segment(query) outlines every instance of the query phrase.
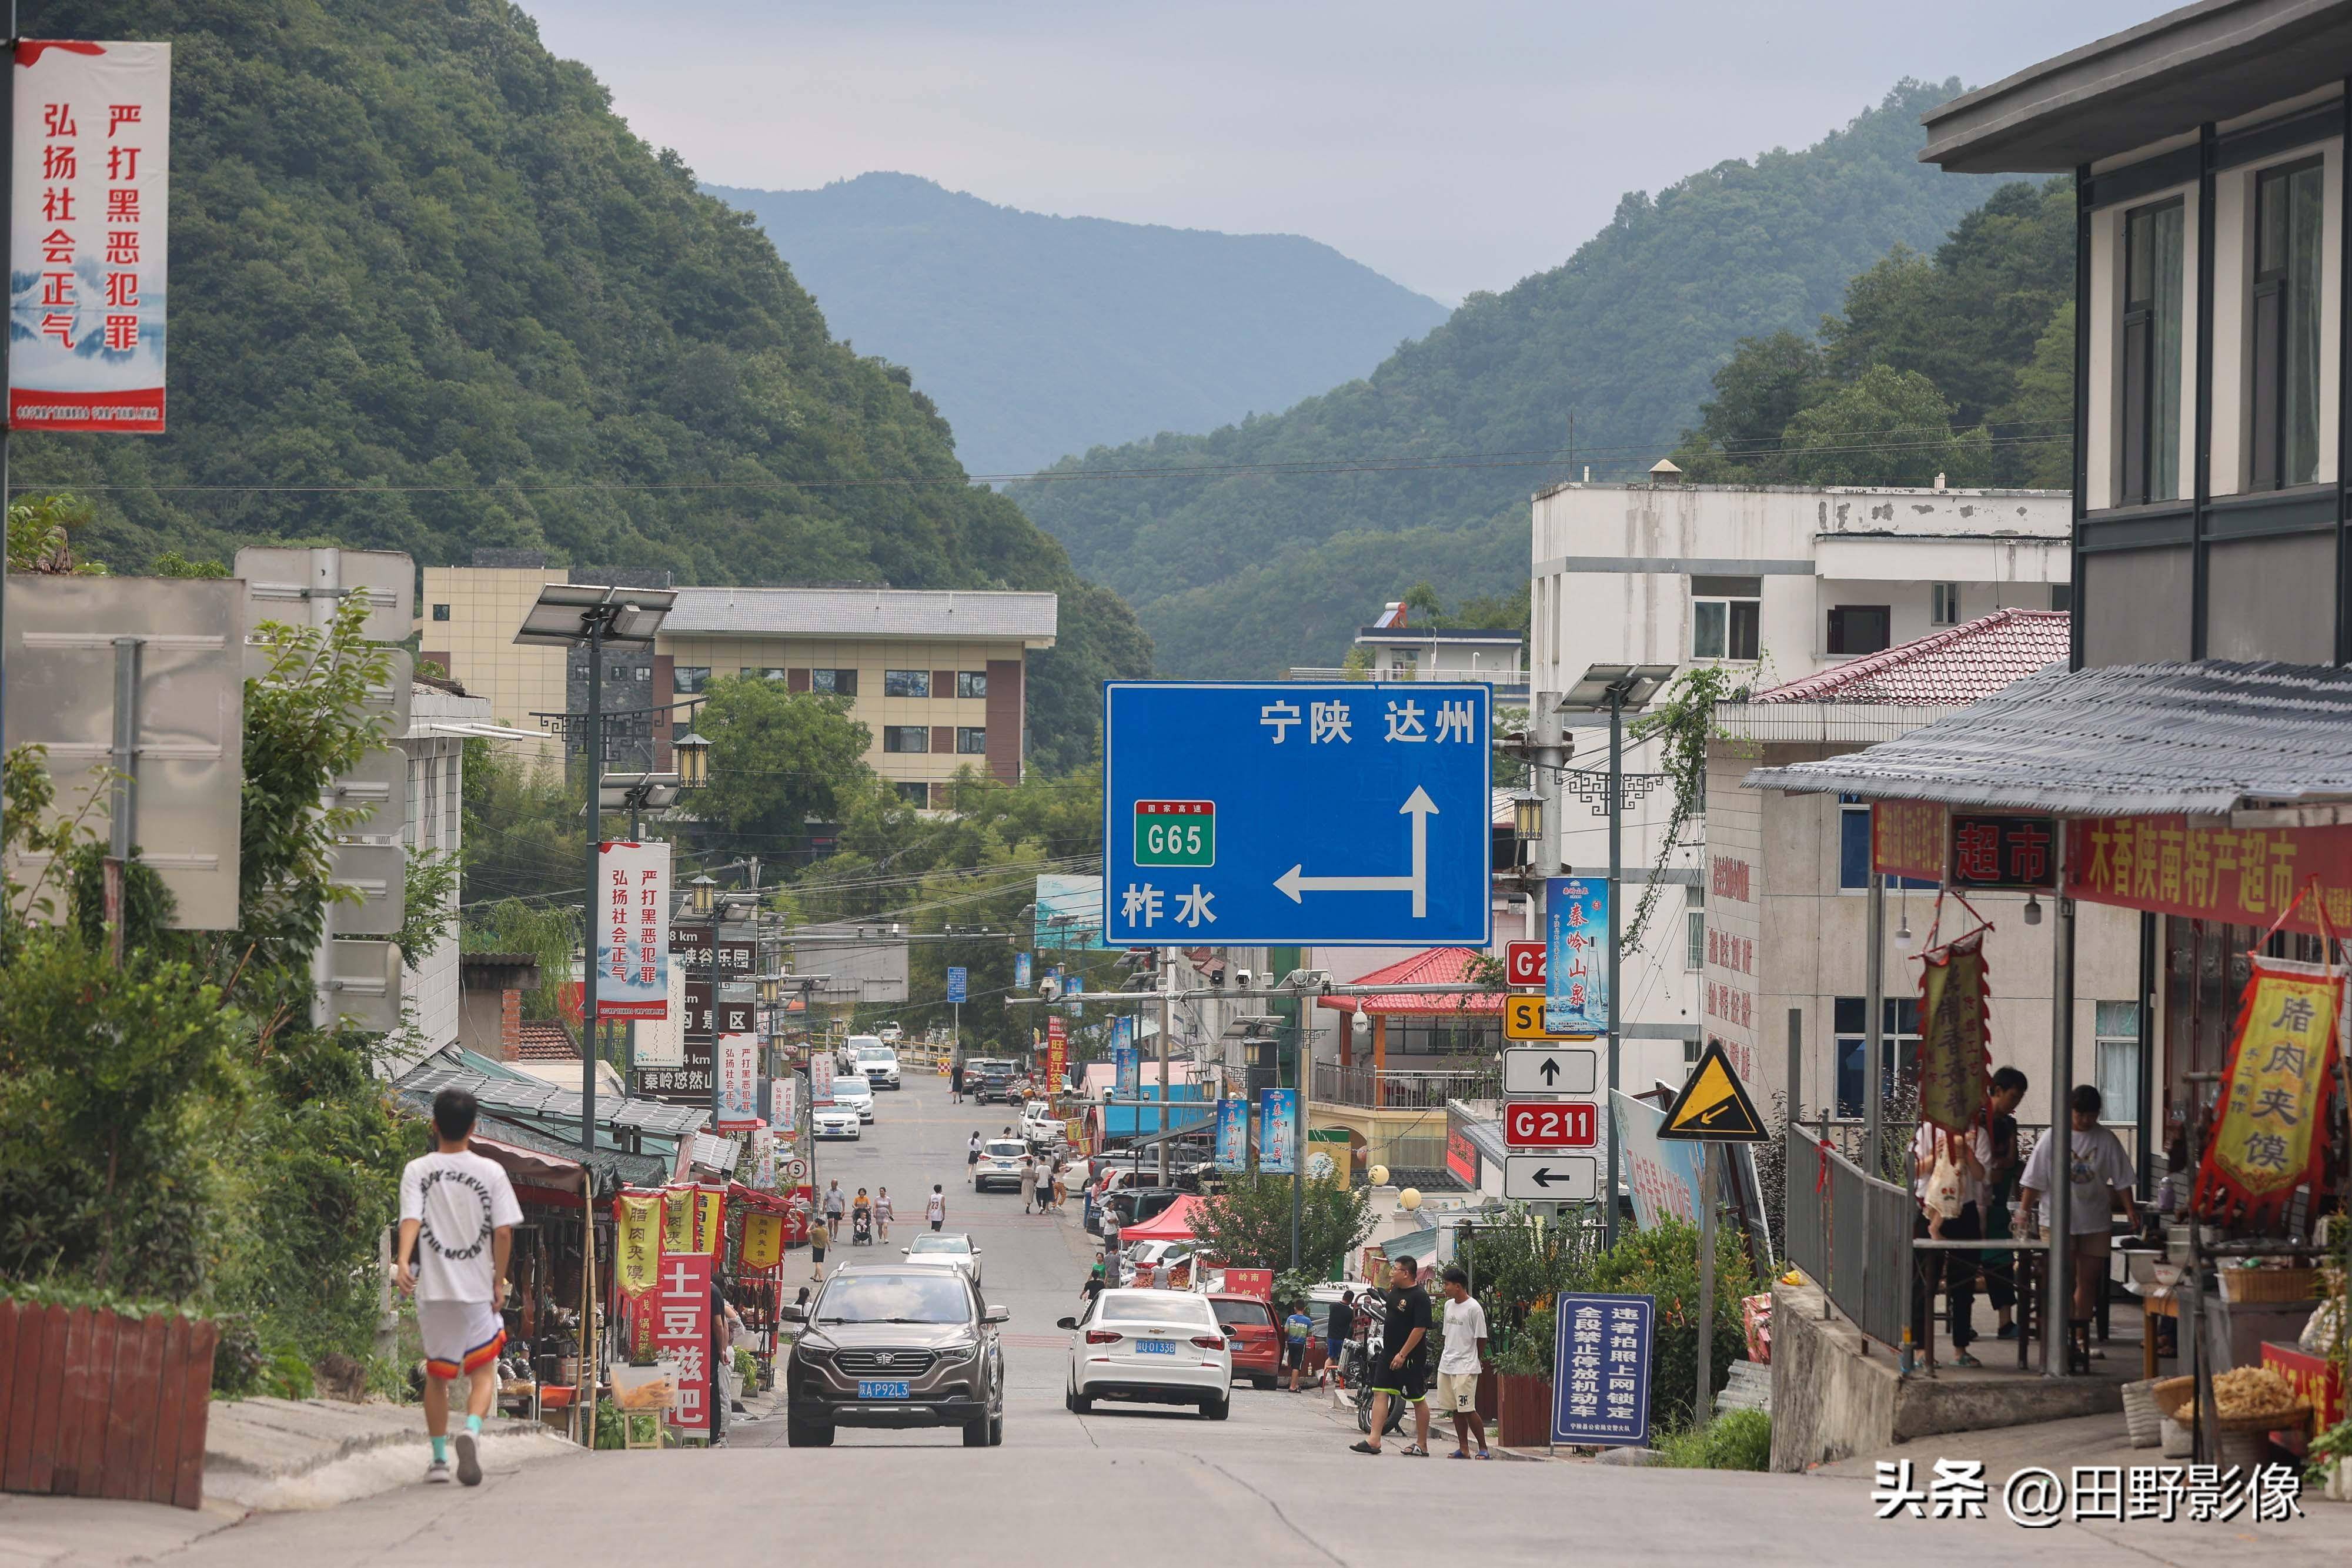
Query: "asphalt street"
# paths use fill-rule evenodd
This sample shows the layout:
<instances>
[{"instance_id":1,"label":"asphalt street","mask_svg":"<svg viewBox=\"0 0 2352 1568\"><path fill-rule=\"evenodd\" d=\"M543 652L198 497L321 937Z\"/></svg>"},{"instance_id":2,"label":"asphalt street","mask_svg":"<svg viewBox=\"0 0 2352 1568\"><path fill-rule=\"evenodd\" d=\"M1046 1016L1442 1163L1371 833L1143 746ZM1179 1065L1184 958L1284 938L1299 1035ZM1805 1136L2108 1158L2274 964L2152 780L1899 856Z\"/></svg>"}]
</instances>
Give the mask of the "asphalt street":
<instances>
[{"instance_id":1,"label":"asphalt street","mask_svg":"<svg viewBox=\"0 0 2352 1568\"><path fill-rule=\"evenodd\" d=\"M485 1561L558 1565L682 1560L714 1568L806 1560L1024 1565L1091 1558L1125 1563L1263 1564L1828 1563L1898 1557L1910 1568L1946 1563L2343 1564L2352 1509L2314 1502L2308 1518L2281 1525L2131 1522L2021 1529L1994 1506L1982 1520L1876 1520L1868 1479L1625 1469L1577 1461L1469 1463L1347 1451L1357 1432L1323 1395L1234 1389L1231 1419L1209 1424L1187 1411L1108 1408L1079 1417L1063 1408L1067 1346L1054 1320L1073 1312L1090 1251L1074 1204L1064 1218L1023 1216L1017 1194L974 1197L963 1186L962 1145L974 1129L992 1134L1009 1119L1005 1107L951 1106L943 1080L910 1076L903 1092L884 1094L864 1141L821 1147L820 1179L889 1190L901 1216L884 1257L921 1224L921 1197L938 1181L949 1196L949 1228L969 1231L982 1249L983 1296L1013 1312L1005 1332L1010 1393L1003 1448L965 1450L957 1432L843 1431L830 1449L786 1448L782 1418L739 1427L724 1450L572 1454L492 1473L478 1490L413 1486L322 1512L258 1516L168 1557L174 1563L259 1567ZM1969 1452L1964 1437L1920 1443L1919 1468Z\"/></svg>"}]
</instances>

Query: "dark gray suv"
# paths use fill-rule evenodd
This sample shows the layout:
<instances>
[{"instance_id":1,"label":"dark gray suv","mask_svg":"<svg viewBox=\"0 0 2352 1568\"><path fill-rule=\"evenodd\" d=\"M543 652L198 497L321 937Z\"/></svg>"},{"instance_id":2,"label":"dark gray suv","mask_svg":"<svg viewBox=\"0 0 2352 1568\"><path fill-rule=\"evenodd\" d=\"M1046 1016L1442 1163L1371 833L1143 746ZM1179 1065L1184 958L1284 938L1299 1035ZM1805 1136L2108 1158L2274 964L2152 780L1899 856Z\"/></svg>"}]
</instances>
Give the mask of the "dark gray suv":
<instances>
[{"instance_id":1,"label":"dark gray suv","mask_svg":"<svg viewBox=\"0 0 2352 1568\"><path fill-rule=\"evenodd\" d=\"M966 1447L997 1446L1003 1440L1004 1385L1003 1354L997 1326L1010 1318L1006 1309L986 1306L961 1270L878 1263L848 1265L824 1282L808 1306L786 1305L782 1316L803 1325L784 1369L789 1445L829 1447L838 1426L907 1427L961 1426Z\"/></svg>"}]
</instances>

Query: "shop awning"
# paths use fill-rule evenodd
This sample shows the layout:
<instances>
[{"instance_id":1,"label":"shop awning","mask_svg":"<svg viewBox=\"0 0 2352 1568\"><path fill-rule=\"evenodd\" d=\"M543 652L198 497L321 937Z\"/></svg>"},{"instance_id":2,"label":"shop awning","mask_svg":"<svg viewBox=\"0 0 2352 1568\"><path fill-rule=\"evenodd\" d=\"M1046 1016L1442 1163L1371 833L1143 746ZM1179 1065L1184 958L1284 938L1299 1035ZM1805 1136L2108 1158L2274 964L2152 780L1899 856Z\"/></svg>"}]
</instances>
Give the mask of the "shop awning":
<instances>
[{"instance_id":1,"label":"shop awning","mask_svg":"<svg viewBox=\"0 0 2352 1568\"><path fill-rule=\"evenodd\" d=\"M577 1160L556 1155L488 1135L478 1129L468 1145L500 1166L516 1184L570 1193L581 1193L586 1179L586 1168Z\"/></svg>"},{"instance_id":2,"label":"shop awning","mask_svg":"<svg viewBox=\"0 0 2352 1568\"><path fill-rule=\"evenodd\" d=\"M1417 1261L1426 1260L1434 1255L1439 1240L1439 1230L1433 1226L1400 1234L1376 1244L1385 1257L1392 1262L1401 1259L1410 1258Z\"/></svg>"},{"instance_id":3,"label":"shop awning","mask_svg":"<svg viewBox=\"0 0 2352 1568\"><path fill-rule=\"evenodd\" d=\"M486 1112L478 1129L478 1136L523 1154L547 1157L553 1162L577 1169L583 1163L593 1176L598 1193L607 1193L625 1184L659 1184L667 1179L670 1162L659 1155L601 1147L583 1156L575 1141L540 1130L525 1124L496 1116ZM530 1184L573 1191L577 1183L542 1182L534 1177Z\"/></svg>"},{"instance_id":4,"label":"shop awning","mask_svg":"<svg viewBox=\"0 0 2352 1568\"><path fill-rule=\"evenodd\" d=\"M1185 1195L1179 1197L1159 1215L1139 1225L1121 1228L1120 1236L1122 1244L1146 1240L1181 1240L1195 1239L1194 1220L1204 1201L1197 1196Z\"/></svg>"},{"instance_id":5,"label":"shop awning","mask_svg":"<svg viewBox=\"0 0 2352 1568\"><path fill-rule=\"evenodd\" d=\"M1937 722L1850 755L1749 772L1747 787L2095 817L2177 813L2200 816L2342 806L2352 821L2352 670L2266 663L2204 661L2112 666L2032 675Z\"/></svg>"}]
</instances>

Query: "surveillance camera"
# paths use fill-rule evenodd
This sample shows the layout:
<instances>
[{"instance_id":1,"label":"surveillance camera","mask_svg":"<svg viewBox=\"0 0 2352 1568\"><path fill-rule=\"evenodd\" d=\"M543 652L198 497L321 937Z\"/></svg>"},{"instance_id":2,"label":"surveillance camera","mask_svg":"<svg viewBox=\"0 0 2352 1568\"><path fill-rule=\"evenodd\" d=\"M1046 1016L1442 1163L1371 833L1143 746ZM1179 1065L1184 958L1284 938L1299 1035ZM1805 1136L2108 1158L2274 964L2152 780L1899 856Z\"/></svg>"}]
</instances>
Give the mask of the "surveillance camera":
<instances>
[{"instance_id":1,"label":"surveillance camera","mask_svg":"<svg viewBox=\"0 0 2352 1568\"><path fill-rule=\"evenodd\" d=\"M1241 968L1234 972L1235 983L1238 988L1245 990L1252 987L1254 977L1252 971L1246 968Z\"/></svg>"},{"instance_id":2,"label":"surveillance camera","mask_svg":"<svg viewBox=\"0 0 2352 1568\"><path fill-rule=\"evenodd\" d=\"M1052 975L1048 975L1040 978L1037 988L1040 997L1049 1002L1055 1000L1060 997L1062 988L1060 980Z\"/></svg>"}]
</instances>

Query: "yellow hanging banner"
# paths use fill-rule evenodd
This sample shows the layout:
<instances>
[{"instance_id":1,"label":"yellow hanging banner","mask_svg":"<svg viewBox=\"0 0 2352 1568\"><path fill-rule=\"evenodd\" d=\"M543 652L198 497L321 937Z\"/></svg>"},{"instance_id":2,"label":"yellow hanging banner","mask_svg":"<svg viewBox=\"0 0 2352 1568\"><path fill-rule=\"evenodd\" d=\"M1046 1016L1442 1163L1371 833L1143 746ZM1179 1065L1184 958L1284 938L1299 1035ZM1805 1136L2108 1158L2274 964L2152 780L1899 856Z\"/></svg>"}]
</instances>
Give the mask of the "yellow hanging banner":
<instances>
[{"instance_id":1,"label":"yellow hanging banner","mask_svg":"<svg viewBox=\"0 0 2352 1568\"><path fill-rule=\"evenodd\" d=\"M652 1287L657 1278L660 1255L660 1198L650 1195L642 1197L623 1196L619 1200L616 1270L619 1285L625 1295L635 1299Z\"/></svg>"},{"instance_id":2,"label":"yellow hanging banner","mask_svg":"<svg viewBox=\"0 0 2352 1568\"><path fill-rule=\"evenodd\" d=\"M723 1214L724 1192L716 1190L702 1190L698 1193L698 1202L695 1239L697 1251L718 1255L723 1251L724 1242Z\"/></svg>"},{"instance_id":3,"label":"yellow hanging banner","mask_svg":"<svg viewBox=\"0 0 2352 1568\"><path fill-rule=\"evenodd\" d=\"M665 1255L685 1255L698 1250L695 1244L696 1195L691 1189L667 1189L663 1193L662 1250Z\"/></svg>"},{"instance_id":4,"label":"yellow hanging banner","mask_svg":"<svg viewBox=\"0 0 2352 1568\"><path fill-rule=\"evenodd\" d=\"M782 1258L782 1223L780 1216L762 1212L751 1212L745 1217L743 1230L741 1264L745 1269L764 1270L777 1266Z\"/></svg>"},{"instance_id":5,"label":"yellow hanging banner","mask_svg":"<svg viewBox=\"0 0 2352 1568\"><path fill-rule=\"evenodd\" d=\"M2204 1154L2190 1207L2203 1218L2260 1225L2278 1213L2300 1184L2318 1184L2343 977L2315 966L2255 956L2226 1071L2219 1117Z\"/></svg>"}]
</instances>

